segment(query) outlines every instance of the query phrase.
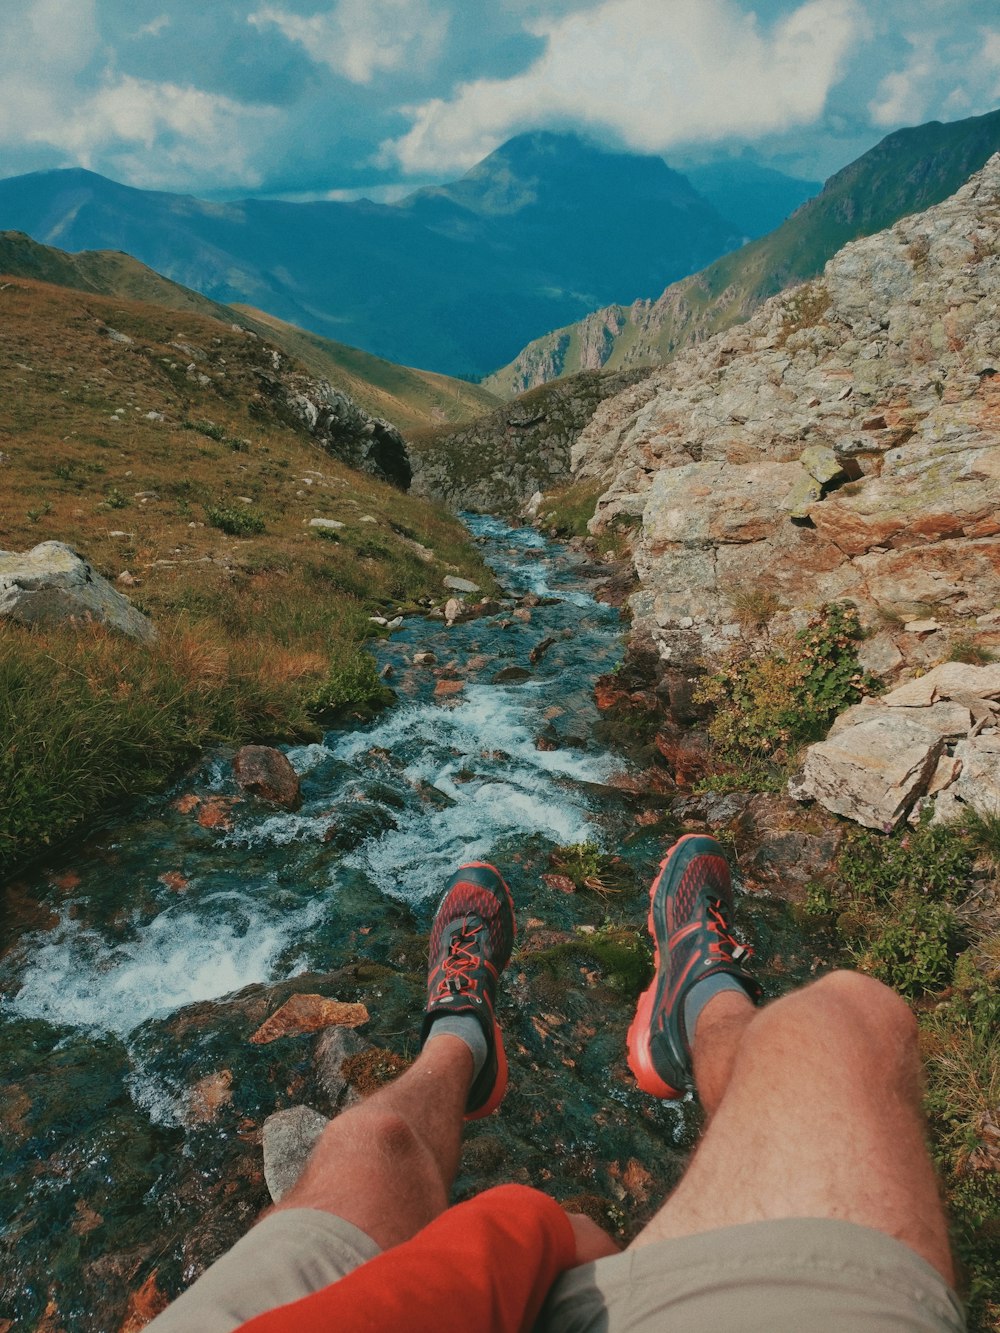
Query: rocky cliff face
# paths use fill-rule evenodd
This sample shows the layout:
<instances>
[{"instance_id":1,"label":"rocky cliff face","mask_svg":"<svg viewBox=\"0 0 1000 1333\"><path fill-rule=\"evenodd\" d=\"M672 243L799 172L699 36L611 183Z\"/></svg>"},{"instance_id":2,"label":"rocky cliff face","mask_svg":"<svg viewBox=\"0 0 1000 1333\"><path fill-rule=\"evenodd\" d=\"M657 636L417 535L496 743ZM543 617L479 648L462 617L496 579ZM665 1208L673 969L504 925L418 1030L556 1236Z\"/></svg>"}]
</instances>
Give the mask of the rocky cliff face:
<instances>
[{"instance_id":1,"label":"rocky cliff face","mask_svg":"<svg viewBox=\"0 0 1000 1333\"><path fill-rule=\"evenodd\" d=\"M673 663L690 663L714 657L738 639L748 616L777 610L776 624L800 623L810 609L836 598L856 601L866 622L902 632L905 622L934 617L949 625L986 630L1000 620L1000 424L1000 161L998 154L952 198L873 237L849 245L827 264L823 277L771 299L750 321L680 355L670 366L601 405L572 450L576 477L609 477L592 525L597 530L616 517L639 525L634 556L642 587L632 600L637 628Z\"/></svg>"}]
</instances>

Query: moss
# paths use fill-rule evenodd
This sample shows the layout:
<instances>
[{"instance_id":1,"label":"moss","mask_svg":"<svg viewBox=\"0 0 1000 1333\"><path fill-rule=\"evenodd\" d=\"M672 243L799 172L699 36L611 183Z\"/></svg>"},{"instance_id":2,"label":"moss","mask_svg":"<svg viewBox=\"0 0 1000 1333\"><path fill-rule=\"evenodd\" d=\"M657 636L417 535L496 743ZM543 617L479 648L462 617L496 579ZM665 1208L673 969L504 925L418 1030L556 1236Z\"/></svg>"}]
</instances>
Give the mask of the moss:
<instances>
[{"instance_id":1,"label":"moss","mask_svg":"<svg viewBox=\"0 0 1000 1333\"><path fill-rule=\"evenodd\" d=\"M531 955L522 961L526 964L538 964L554 972L566 961L591 965L599 969L606 984L612 989L630 998L635 998L648 984L653 974L653 955L646 932L637 932L618 927L604 927L594 933L557 944Z\"/></svg>"}]
</instances>

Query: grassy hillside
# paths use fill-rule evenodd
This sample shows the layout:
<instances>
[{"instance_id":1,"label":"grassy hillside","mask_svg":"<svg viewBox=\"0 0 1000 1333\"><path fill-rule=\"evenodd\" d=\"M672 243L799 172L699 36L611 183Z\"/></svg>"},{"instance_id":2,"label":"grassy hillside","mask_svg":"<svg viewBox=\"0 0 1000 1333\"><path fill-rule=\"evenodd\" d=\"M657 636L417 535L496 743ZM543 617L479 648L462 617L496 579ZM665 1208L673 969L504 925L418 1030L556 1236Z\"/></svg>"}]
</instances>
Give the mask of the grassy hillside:
<instances>
[{"instance_id":1,"label":"grassy hillside","mask_svg":"<svg viewBox=\"0 0 1000 1333\"><path fill-rule=\"evenodd\" d=\"M701 272L668 287L657 301L607 308L529 344L515 360L485 379L484 386L501 397L510 397L535 384L584 369L616 369L665 361L679 350L747 318L764 301L787 286L818 275L829 258L850 241L884 230L903 216L923 210L951 195L1000 148L1000 115L999 111L951 124L933 123L894 133L829 180L820 194L806 203L775 231L717 260Z\"/></svg>"},{"instance_id":2,"label":"grassy hillside","mask_svg":"<svg viewBox=\"0 0 1000 1333\"><path fill-rule=\"evenodd\" d=\"M231 307L214 301L168 279L121 251L89 251L73 254L39 244L20 232L0 232L0 272L27 277L83 291L149 302L177 311L204 315L251 329L302 362L313 374L326 379L374 416L382 417L404 431L436 425L464 422L496 406L497 399L485 389L442 375L409 369L306 331L250 307Z\"/></svg>"},{"instance_id":3,"label":"grassy hillside","mask_svg":"<svg viewBox=\"0 0 1000 1333\"><path fill-rule=\"evenodd\" d=\"M370 414L387 419L404 432L441 425L461 425L497 407L497 396L479 386L443 375L404 367L301 329L251 307L238 305L233 308L242 322L278 344L314 372L350 396Z\"/></svg>"},{"instance_id":4,"label":"grassy hillside","mask_svg":"<svg viewBox=\"0 0 1000 1333\"><path fill-rule=\"evenodd\" d=\"M0 624L0 873L46 841L96 817L111 803L153 786L210 740L307 735L339 711L375 707L384 692L362 643L373 630L367 616L442 598L444 574L457 571L489 589L494 583L460 524L444 510L351 470L321 450L285 413L260 372L274 368L267 346L251 334L205 316L0 276L0 476L0 548L18 552L48 539L68 542L112 582L128 571L128 594L159 626L159 639L151 650L94 629L45 633ZM344 523L331 537L307 526L315 515Z\"/></svg>"}]
</instances>

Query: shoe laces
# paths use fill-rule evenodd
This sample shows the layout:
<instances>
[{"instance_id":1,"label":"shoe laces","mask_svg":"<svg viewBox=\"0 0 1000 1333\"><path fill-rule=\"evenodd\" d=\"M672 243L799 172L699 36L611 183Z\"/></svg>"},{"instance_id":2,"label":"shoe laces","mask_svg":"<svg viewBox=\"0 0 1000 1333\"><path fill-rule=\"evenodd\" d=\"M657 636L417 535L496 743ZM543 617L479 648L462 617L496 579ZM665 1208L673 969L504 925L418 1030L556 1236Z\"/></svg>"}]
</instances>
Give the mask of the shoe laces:
<instances>
[{"instance_id":1,"label":"shoe laces","mask_svg":"<svg viewBox=\"0 0 1000 1333\"><path fill-rule=\"evenodd\" d=\"M709 903L707 927L714 937L709 942L709 951L712 956L734 962L747 961L753 954L753 947L741 943L732 934L722 913L716 904Z\"/></svg>"},{"instance_id":2,"label":"shoe laces","mask_svg":"<svg viewBox=\"0 0 1000 1333\"><path fill-rule=\"evenodd\" d=\"M479 932L484 928L482 924L473 926L465 919L460 930L452 935L448 952L442 962L442 976L437 987L438 994L455 993L476 988L475 972L482 964L482 952L478 945Z\"/></svg>"}]
</instances>

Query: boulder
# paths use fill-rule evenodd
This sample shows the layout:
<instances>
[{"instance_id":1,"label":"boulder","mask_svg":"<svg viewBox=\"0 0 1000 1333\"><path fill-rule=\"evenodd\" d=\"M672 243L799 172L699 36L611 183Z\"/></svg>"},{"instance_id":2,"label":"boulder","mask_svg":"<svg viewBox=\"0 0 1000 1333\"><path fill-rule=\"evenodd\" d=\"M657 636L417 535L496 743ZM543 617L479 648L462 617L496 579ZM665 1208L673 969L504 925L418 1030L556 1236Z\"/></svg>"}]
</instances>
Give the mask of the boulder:
<instances>
[{"instance_id":1,"label":"boulder","mask_svg":"<svg viewBox=\"0 0 1000 1333\"><path fill-rule=\"evenodd\" d=\"M898 687L883 697L882 701L888 708L913 707L930 707L939 700L969 699L988 700L1000 699L1000 663L981 666L956 662L947 662L936 667L923 676Z\"/></svg>"},{"instance_id":2,"label":"boulder","mask_svg":"<svg viewBox=\"0 0 1000 1333\"><path fill-rule=\"evenodd\" d=\"M297 1105L271 1114L264 1120L262 1141L264 1178L272 1199L276 1204L296 1183L316 1142L328 1122L328 1118L306 1105Z\"/></svg>"},{"instance_id":3,"label":"boulder","mask_svg":"<svg viewBox=\"0 0 1000 1333\"><path fill-rule=\"evenodd\" d=\"M882 700L868 699L852 706L839 715L827 735L828 741L860 723L870 721L875 717L910 718L920 726L944 738L956 738L968 735L973 721L971 710L966 704L941 700L926 708L919 707L888 709Z\"/></svg>"},{"instance_id":4,"label":"boulder","mask_svg":"<svg viewBox=\"0 0 1000 1333\"><path fill-rule=\"evenodd\" d=\"M47 540L26 553L0 552L0 617L8 617L23 624L51 628L75 622L91 622L109 627L143 643L151 643L157 636L151 621L137 610L126 597L95 571L88 562L63 543Z\"/></svg>"},{"instance_id":5,"label":"boulder","mask_svg":"<svg viewBox=\"0 0 1000 1333\"><path fill-rule=\"evenodd\" d=\"M789 794L796 800L814 799L831 811L872 828L889 831L896 827L926 788L945 746L942 736L907 716L897 716L890 710L879 710L878 717L850 726L836 736L808 747L803 767L788 783Z\"/></svg>"},{"instance_id":6,"label":"boulder","mask_svg":"<svg viewBox=\"0 0 1000 1333\"><path fill-rule=\"evenodd\" d=\"M954 760L961 764L961 770L951 783L936 796L933 823L946 823L958 818L970 807L986 817L1000 814L1000 734L979 736L959 742L955 748Z\"/></svg>"},{"instance_id":7,"label":"boulder","mask_svg":"<svg viewBox=\"0 0 1000 1333\"><path fill-rule=\"evenodd\" d=\"M479 592L481 588L476 583L456 576L449 575L444 577L443 583L446 588L452 591L469 594Z\"/></svg>"},{"instance_id":8,"label":"boulder","mask_svg":"<svg viewBox=\"0 0 1000 1333\"><path fill-rule=\"evenodd\" d=\"M271 746L247 745L238 750L233 762L234 773L237 781L242 788L261 798L290 810L297 809L301 803L300 779L285 754Z\"/></svg>"}]
</instances>

